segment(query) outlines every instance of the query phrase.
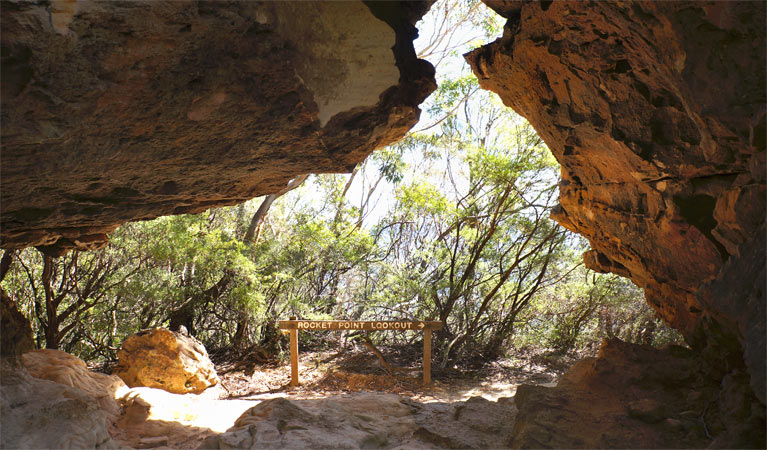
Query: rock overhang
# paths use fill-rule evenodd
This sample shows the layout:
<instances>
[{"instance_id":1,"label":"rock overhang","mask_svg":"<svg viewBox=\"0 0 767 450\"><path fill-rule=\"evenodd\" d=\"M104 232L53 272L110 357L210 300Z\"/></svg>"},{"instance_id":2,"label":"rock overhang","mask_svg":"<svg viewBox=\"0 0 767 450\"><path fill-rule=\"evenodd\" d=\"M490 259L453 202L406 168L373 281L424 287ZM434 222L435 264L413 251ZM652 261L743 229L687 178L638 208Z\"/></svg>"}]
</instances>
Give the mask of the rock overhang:
<instances>
[{"instance_id":1,"label":"rock overhang","mask_svg":"<svg viewBox=\"0 0 767 450\"><path fill-rule=\"evenodd\" d=\"M293 2L141 2L117 3L53 1L49 6L27 3L5 3L2 12L2 159L0 233L3 248L39 247L53 255L72 249L94 249L106 244L108 234L125 221L151 219L162 215L200 212L211 207L236 204L256 196L276 192L297 174L348 171L375 149L400 139L419 118L418 105L435 87L433 66L417 58L411 44L416 35L414 24L427 10L429 3Z\"/></svg>"},{"instance_id":2,"label":"rock overhang","mask_svg":"<svg viewBox=\"0 0 767 450\"><path fill-rule=\"evenodd\" d=\"M273 5L277 32L297 49L297 57L294 63L297 77L311 93L318 108L318 118L322 128L336 114L359 107L373 107L379 100L380 95L388 89L397 85L399 80L399 71L391 49L395 46L396 37L395 30L379 19L362 3L327 2L323 3L298 3L278 2Z\"/></svg>"}]
</instances>

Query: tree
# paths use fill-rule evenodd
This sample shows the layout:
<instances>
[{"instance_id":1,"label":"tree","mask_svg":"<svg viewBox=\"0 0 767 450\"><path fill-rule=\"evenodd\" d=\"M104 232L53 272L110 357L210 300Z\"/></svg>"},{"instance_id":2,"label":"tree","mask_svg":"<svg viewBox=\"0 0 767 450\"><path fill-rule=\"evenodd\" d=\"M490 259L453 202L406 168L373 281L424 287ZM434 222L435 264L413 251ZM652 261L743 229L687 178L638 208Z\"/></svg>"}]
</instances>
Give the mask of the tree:
<instances>
[{"instance_id":1,"label":"tree","mask_svg":"<svg viewBox=\"0 0 767 450\"><path fill-rule=\"evenodd\" d=\"M563 270L560 257L565 243L565 231L547 217L556 202L556 165L540 139L529 126L487 93L477 101L463 102L464 96L476 88L476 79L468 75L454 82L445 83L438 89L433 108L450 111L461 103L461 114L452 114L440 123L438 133L410 137L421 149L424 161L433 167L434 176L419 179L399 189L395 208L377 232L377 239L388 246L387 254L392 256L393 266L381 268L377 289L380 302L392 311L407 312L401 305L413 305L409 312L433 317L446 323L436 337L441 348L443 366L469 356L498 357L512 333L518 316L531 302L539 291L555 281Z\"/></svg>"},{"instance_id":2,"label":"tree","mask_svg":"<svg viewBox=\"0 0 767 450\"><path fill-rule=\"evenodd\" d=\"M79 340L84 321L105 302L113 289L141 267L140 261L122 260L107 252L82 252L74 251L63 257L57 259L28 248L18 254L6 252L12 258L17 258L18 267L13 275L17 295L28 300L38 324L38 346L53 349L63 348L69 351ZM113 276L116 271L132 262L133 267L129 273L122 276ZM26 279L27 284L21 283L22 277Z\"/></svg>"}]
</instances>

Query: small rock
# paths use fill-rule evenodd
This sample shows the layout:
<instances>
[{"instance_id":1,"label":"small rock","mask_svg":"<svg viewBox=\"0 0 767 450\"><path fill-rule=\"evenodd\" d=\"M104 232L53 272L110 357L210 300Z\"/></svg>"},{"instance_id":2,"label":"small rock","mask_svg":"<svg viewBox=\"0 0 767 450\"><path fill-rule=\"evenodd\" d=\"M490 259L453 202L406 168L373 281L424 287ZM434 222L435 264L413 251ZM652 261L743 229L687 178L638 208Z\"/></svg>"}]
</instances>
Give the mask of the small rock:
<instances>
[{"instance_id":1,"label":"small rock","mask_svg":"<svg viewBox=\"0 0 767 450\"><path fill-rule=\"evenodd\" d=\"M680 432L684 431L684 426L682 422L680 420L672 418L668 418L664 421L664 425L670 430L674 432Z\"/></svg>"},{"instance_id":2,"label":"small rock","mask_svg":"<svg viewBox=\"0 0 767 450\"><path fill-rule=\"evenodd\" d=\"M690 403L694 403L698 401L701 397L702 395L700 391L691 391L687 396L687 402Z\"/></svg>"},{"instance_id":3,"label":"small rock","mask_svg":"<svg viewBox=\"0 0 767 450\"><path fill-rule=\"evenodd\" d=\"M680 413L679 416L685 419L696 419L700 416L700 412L692 411L694 410L688 410Z\"/></svg>"},{"instance_id":4,"label":"small rock","mask_svg":"<svg viewBox=\"0 0 767 450\"><path fill-rule=\"evenodd\" d=\"M628 408L628 413L630 417L649 423L655 423L660 421L665 417L664 406L661 402L653 399L642 399L629 403Z\"/></svg>"},{"instance_id":5,"label":"small rock","mask_svg":"<svg viewBox=\"0 0 767 450\"><path fill-rule=\"evenodd\" d=\"M166 436L158 436L156 437L152 437L140 438L138 446L135 448L144 449L154 448L162 446L167 446L169 438Z\"/></svg>"}]
</instances>

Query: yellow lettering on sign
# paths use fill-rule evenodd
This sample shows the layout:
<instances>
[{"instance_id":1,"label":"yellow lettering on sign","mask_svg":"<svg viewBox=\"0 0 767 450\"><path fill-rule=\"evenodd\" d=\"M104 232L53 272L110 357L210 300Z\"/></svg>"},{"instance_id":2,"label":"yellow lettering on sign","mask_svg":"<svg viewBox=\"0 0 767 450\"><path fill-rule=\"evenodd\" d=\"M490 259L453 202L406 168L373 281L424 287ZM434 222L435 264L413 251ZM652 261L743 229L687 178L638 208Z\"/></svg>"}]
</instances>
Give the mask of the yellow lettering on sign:
<instances>
[{"instance_id":1,"label":"yellow lettering on sign","mask_svg":"<svg viewBox=\"0 0 767 450\"><path fill-rule=\"evenodd\" d=\"M321 321L304 320L300 321L297 320L287 323L280 322L280 327L302 330L409 330L424 331L427 325L427 322L395 321Z\"/></svg>"}]
</instances>

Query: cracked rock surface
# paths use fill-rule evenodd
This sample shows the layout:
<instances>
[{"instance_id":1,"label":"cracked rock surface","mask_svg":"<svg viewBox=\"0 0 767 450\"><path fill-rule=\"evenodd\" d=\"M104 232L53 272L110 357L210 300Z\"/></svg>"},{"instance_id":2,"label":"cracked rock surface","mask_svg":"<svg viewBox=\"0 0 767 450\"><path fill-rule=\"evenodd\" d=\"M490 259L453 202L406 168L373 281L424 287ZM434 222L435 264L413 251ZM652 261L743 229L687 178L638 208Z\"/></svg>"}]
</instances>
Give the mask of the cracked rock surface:
<instances>
[{"instance_id":1,"label":"cracked rock surface","mask_svg":"<svg viewBox=\"0 0 767 450\"><path fill-rule=\"evenodd\" d=\"M399 449L484 448L505 448L514 423L516 409L510 399L503 398L494 403L478 396L458 403L419 403L395 394L355 393L355 394L318 399L291 400L279 398L264 401L244 413L226 433L210 437L201 444L200 449L235 448L245 449L268 448L395 448Z\"/></svg>"},{"instance_id":2,"label":"cracked rock surface","mask_svg":"<svg viewBox=\"0 0 767 450\"><path fill-rule=\"evenodd\" d=\"M52 381L33 377L24 368L14 365L3 359L0 363L0 413L3 431L0 435L0 447L5 448L85 448L114 449L119 447L112 439L108 431L109 423L98 401L77 385L70 382L62 384L62 380Z\"/></svg>"}]
</instances>

